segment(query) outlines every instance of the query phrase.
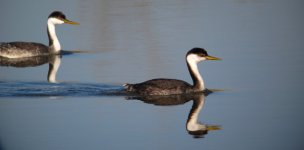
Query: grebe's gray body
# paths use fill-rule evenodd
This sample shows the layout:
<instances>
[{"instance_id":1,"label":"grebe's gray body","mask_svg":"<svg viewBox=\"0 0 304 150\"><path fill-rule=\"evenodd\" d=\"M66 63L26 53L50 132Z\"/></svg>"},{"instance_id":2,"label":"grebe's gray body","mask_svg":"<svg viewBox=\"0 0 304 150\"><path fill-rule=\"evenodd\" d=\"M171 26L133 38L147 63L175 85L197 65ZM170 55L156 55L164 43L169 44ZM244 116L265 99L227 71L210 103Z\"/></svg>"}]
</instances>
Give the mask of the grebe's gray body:
<instances>
[{"instance_id":1,"label":"grebe's gray body","mask_svg":"<svg viewBox=\"0 0 304 150\"><path fill-rule=\"evenodd\" d=\"M49 15L47 23L47 30L49 41L49 46L47 46L43 44L32 42L16 42L0 43L0 57L12 58L16 58L29 57L46 55L53 54L59 54L61 49L61 46L57 37L55 30L55 25L58 24L62 24L64 23L69 24L73 24L75 25L79 23L71 21L70 21L66 19L65 15L61 12L57 11L54 11Z\"/></svg>"},{"instance_id":2,"label":"grebe's gray body","mask_svg":"<svg viewBox=\"0 0 304 150\"><path fill-rule=\"evenodd\" d=\"M132 93L142 95L162 95L183 94L188 93L203 92L207 90L205 87L203 79L199 72L197 65L197 63L198 63L205 60L220 60L220 58L212 57L214 56L209 56L206 50L202 48L192 48L186 55L186 60L188 69L190 74L193 81L193 85L181 80L171 79L154 79L146 81L141 83L133 84L124 84L125 90L128 93Z\"/></svg>"}]
</instances>

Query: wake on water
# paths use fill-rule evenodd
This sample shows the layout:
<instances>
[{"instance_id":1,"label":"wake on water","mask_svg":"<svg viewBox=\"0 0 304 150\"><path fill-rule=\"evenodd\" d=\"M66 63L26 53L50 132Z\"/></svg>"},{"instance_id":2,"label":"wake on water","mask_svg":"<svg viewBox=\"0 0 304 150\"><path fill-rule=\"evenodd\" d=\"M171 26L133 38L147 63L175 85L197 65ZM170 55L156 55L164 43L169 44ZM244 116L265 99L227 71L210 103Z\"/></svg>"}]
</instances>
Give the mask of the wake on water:
<instances>
[{"instance_id":1,"label":"wake on water","mask_svg":"<svg viewBox=\"0 0 304 150\"><path fill-rule=\"evenodd\" d=\"M98 84L82 83L58 83L38 82L0 82L0 97L15 97L38 96L114 96L125 95L124 89L123 86L115 85Z\"/></svg>"}]
</instances>

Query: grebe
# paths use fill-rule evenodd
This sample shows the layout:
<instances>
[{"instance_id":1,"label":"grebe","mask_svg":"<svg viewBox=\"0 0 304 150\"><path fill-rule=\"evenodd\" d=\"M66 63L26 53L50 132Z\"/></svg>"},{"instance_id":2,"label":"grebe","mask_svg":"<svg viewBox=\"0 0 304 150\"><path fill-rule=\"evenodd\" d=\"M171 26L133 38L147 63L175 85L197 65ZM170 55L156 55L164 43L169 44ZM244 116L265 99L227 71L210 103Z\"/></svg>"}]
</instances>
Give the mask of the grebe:
<instances>
[{"instance_id":1,"label":"grebe","mask_svg":"<svg viewBox=\"0 0 304 150\"><path fill-rule=\"evenodd\" d=\"M79 23L67 20L65 16L62 12L58 11L54 11L49 15L47 23L47 30L49 41L49 46L47 46L43 44L31 42L16 42L0 43L0 57L15 58L30 57L35 56L39 56L53 54L59 54L61 49L61 47L55 31L55 25L58 24L62 24L64 23L69 24L78 25Z\"/></svg>"},{"instance_id":2,"label":"grebe","mask_svg":"<svg viewBox=\"0 0 304 150\"><path fill-rule=\"evenodd\" d=\"M187 93L202 92L207 91L209 92L205 87L203 79L199 72L197 65L197 63L198 63L205 60L221 60L220 58L209 56L206 50L202 48L193 48L186 54L186 58L187 66L193 81L193 85L191 85L185 81L173 79L154 79L146 81L141 83L133 84L129 84L127 83L123 85L125 88L126 93L130 93L142 95L163 95L182 94Z\"/></svg>"}]
</instances>

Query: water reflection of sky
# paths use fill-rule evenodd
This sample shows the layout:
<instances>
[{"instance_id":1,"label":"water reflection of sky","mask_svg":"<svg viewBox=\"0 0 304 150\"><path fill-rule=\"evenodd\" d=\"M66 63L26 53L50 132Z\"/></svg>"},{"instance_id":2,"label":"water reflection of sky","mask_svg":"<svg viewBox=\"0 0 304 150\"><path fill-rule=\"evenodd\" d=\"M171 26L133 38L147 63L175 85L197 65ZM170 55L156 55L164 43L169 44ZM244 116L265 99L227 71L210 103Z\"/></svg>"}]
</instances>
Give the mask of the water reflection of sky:
<instances>
[{"instance_id":1,"label":"water reflection of sky","mask_svg":"<svg viewBox=\"0 0 304 150\"><path fill-rule=\"evenodd\" d=\"M303 103L301 93L304 84L302 79L304 70L302 66L304 53L302 46L304 40L303 2L299 0L286 1L282 0L254 0L202 1L196 0L184 1L180 0L158 1L124 0L105 1L21 1L0 1L0 17L6 19L0 23L0 41L10 41L21 40L47 43L46 22L47 15L54 10L63 10L69 19L80 22L80 27L60 25L56 29L63 48L67 50L87 50L93 53L69 55L62 58L57 77L59 81L78 84L117 85L127 82L138 82L157 77L168 77L181 79L190 82L191 80L186 68L184 57L187 50L197 46L206 48L210 54L224 59L220 62L204 62L198 65L208 87L223 89L227 91L215 93L207 97L201 120L222 125L224 129L209 134L201 141L194 141L184 134L185 119L191 104L168 107L155 107L142 103L125 101L120 97L61 97L59 101L53 101L47 98L1 98L1 106L0 144L5 145L12 139L31 147L31 139L41 138L41 143L52 149L52 145L60 143L62 139L71 139L66 142L87 144L100 149L102 143L108 148L130 148L173 149L199 148L230 149L302 149L301 138L304 123L301 115ZM48 64L37 67L24 68L0 67L0 81L17 83L24 82L29 83L33 82L45 85L47 74ZM15 119L23 119L28 131L22 130ZM58 141L54 137L67 129ZM52 124L52 127L40 123L44 122ZM114 141L124 143L117 146ZM82 138L72 138L84 134ZM130 144L124 140L129 138ZM138 124L137 120L144 120ZM48 129L50 133L44 133ZM36 119L42 121L37 123ZM64 148L71 147L58 146Z\"/></svg>"}]
</instances>

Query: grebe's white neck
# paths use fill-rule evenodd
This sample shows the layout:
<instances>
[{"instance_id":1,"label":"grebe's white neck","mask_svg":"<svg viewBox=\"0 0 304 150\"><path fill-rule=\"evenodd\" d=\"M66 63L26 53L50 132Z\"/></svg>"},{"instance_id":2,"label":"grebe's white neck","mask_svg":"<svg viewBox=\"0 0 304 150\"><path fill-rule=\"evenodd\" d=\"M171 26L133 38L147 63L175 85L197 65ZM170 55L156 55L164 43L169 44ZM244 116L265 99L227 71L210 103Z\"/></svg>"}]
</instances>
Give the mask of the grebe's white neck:
<instances>
[{"instance_id":1,"label":"grebe's white neck","mask_svg":"<svg viewBox=\"0 0 304 150\"><path fill-rule=\"evenodd\" d=\"M60 52L61 48L61 46L57 37L55 29L55 24L60 24L64 23L64 22L58 19L54 18L49 18L47 23L47 27L49 42L49 52L53 54L58 54Z\"/></svg>"},{"instance_id":2,"label":"grebe's white neck","mask_svg":"<svg viewBox=\"0 0 304 150\"><path fill-rule=\"evenodd\" d=\"M193 81L193 86L195 89L196 90L201 91L205 90L204 80L203 79L198 69L197 63L201 62L199 61L207 60L203 57L200 57L194 54L190 54L186 57L188 69L190 73L191 77Z\"/></svg>"}]
</instances>

